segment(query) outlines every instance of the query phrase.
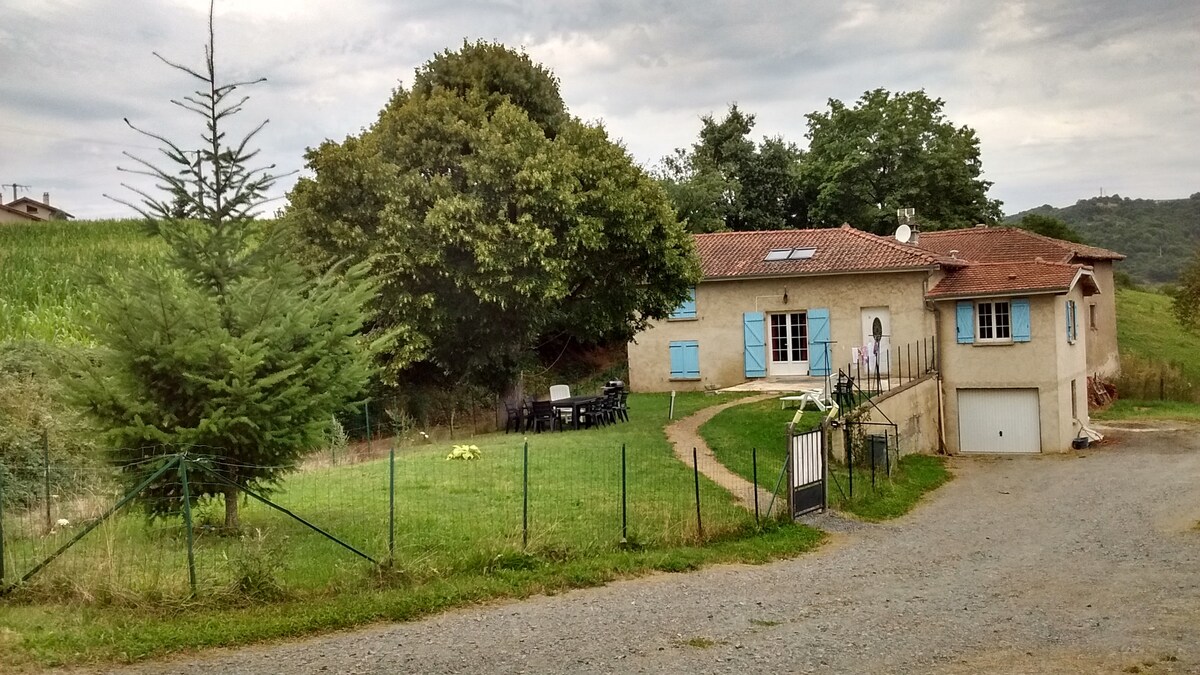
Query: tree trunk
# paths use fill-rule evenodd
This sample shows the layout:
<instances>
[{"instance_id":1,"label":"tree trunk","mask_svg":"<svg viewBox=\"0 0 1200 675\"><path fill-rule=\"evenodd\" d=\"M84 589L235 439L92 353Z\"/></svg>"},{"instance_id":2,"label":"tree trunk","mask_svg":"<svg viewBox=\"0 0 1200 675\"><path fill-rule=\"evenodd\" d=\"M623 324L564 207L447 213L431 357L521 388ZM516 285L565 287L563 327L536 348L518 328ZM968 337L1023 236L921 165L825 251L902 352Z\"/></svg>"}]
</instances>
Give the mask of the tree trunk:
<instances>
[{"instance_id":1,"label":"tree trunk","mask_svg":"<svg viewBox=\"0 0 1200 675\"><path fill-rule=\"evenodd\" d=\"M240 528L239 515L238 490L235 488L228 488L224 491L225 513L225 530L232 532L236 531Z\"/></svg>"}]
</instances>

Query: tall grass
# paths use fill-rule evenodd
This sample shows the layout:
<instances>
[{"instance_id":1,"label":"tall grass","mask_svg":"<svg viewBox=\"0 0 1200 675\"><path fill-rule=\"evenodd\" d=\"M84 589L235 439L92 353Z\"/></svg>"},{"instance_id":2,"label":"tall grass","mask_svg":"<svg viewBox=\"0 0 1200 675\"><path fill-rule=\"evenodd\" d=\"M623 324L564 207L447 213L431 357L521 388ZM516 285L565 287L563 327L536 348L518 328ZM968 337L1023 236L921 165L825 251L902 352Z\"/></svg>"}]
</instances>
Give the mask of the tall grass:
<instances>
[{"instance_id":1,"label":"tall grass","mask_svg":"<svg viewBox=\"0 0 1200 675\"><path fill-rule=\"evenodd\" d=\"M96 274L121 271L142 266L166 251L161 241L144 234L138 220L110 220L106 221L71 221L0 225L0 341L29 339L62 344L92 344L92 339L86 327L95 314L100 292L94 282Z\"/></svg>"},{"instance_id":2,"label":"tall grass","mask_svg":"<svg viewBox=\"0 0 1200 675\"><path fill-rule=\"evenodd\" d=\"M1159 400L1200 401L1200 335L1186 331L1176 321L1171 309L1171 298L1164 294L1123 288L1117 294L1118 339L1121 352L1122 372L1117 384L1120 398Z\"/></svg>"}]
</instances>

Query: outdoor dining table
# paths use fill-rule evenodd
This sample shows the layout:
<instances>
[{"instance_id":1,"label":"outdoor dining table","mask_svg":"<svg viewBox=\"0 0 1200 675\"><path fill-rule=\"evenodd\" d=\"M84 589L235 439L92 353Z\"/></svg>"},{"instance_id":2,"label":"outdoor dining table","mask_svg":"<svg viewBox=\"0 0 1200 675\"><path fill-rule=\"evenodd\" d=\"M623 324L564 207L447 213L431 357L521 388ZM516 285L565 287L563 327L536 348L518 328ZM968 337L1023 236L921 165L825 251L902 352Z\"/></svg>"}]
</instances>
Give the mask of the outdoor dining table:
<instances>
[{"instance_id":1,"label":"outdoor dining table","mask_svg":"<svg viewBox=\"0 0 1200 675\"><path fill-rule=\"evenodd\" d=\"M602 395L580 395L551 401L556 408L570 408L573 428L577 430L580 428L580 410L586 406L603 399Z\"/></svg>"}]
</instances>

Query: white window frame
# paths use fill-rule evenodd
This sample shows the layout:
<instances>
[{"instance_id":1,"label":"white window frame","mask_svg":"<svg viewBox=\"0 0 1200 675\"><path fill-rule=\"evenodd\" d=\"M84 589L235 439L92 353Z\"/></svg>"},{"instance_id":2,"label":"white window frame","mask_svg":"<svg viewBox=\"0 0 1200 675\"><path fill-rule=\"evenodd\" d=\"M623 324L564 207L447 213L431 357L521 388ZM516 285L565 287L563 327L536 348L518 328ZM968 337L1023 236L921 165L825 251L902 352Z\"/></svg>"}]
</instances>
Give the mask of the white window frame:
<instances>
[{"instance_id":1,"label":"white window frame","mask_svg":"<svg viewBox=\"0 0 1200 675\"><path fill-rule=\"evenodd\" d=\"M1012 314L1011 301L1007 299L989 299L975 302L975 338L977 343L994 344L1003 344L1012 343ZM1005 321L1003 327L999 326L996 318L1001 315L996 312L998 304L1004 306L1003 314ZM998 337L997 334L1002 328L1006 335ZM990 332L990 336L985 336L985 329ZM987 321L985 327L985 317Z\"/></svg>"}]
</instances>

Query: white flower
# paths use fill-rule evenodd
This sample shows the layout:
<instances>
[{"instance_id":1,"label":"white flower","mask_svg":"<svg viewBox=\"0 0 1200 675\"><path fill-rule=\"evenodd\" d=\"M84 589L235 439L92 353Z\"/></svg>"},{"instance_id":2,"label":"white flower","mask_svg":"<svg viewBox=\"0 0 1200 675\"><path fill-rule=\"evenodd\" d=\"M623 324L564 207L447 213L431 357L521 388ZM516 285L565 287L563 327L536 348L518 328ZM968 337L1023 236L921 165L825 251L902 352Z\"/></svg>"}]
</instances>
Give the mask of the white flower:
<instances>
[{"instance_id":1,"label":"white flower","mask_svg":"<svg viewBox=\"0 0 1200 675\"><path fill-rule=\"evenodd\" d=\"M64 518L61 518L56 521L56 527L67 527L71 524L69 520Z\"/></svg>"}]
</instances>

